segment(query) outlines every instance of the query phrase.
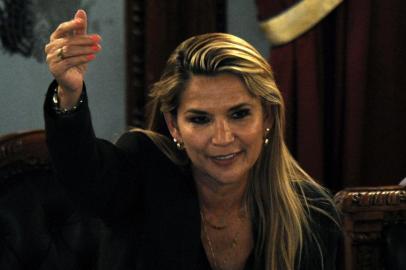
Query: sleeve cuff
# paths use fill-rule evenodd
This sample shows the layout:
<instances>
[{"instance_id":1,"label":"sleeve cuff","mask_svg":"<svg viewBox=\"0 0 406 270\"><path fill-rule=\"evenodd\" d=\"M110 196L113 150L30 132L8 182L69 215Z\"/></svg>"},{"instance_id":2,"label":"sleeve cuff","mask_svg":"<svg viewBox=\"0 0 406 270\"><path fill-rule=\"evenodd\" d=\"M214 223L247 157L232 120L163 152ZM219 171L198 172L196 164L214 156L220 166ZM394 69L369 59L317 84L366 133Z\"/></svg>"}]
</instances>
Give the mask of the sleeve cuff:
<instances>
[{"instance_id":1,"label":"sleeve cuff","mask_svg":"<svg viewBox=\"0 0 406 270\"><path fill-rule=\"evenodd\" d=\"M45 113L51 116L56 117L68 117L78 113L86 107L88 106L87 101L87 95L85 83L83 83L83 89L79 102L75 106L70 109L65 109L61 108L58 106L58 102L56 94L56 90L58 86L58 83L54 79L48 88L46 95L44 106Z\"/></svg>"}]
</instances>

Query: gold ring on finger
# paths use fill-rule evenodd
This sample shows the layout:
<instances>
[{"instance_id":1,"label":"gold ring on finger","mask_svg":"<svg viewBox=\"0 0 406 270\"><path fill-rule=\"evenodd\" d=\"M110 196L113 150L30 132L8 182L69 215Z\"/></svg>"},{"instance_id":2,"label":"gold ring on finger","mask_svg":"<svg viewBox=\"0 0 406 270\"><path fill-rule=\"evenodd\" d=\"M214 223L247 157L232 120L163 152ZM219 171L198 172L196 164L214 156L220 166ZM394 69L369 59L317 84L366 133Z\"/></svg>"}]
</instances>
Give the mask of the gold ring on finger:
<instances>
[{"instance_id":1,"label":"gold ring on finger","mask_svg":"<svg viewBox=\"0 0 406 270\"><path fill-rule=\"evenodd\" d=\"M57 56L60 60L64 60L65 58L64 52L63 51L63 47L59 48L57 55Z\"/></svg>"}]
</instances>

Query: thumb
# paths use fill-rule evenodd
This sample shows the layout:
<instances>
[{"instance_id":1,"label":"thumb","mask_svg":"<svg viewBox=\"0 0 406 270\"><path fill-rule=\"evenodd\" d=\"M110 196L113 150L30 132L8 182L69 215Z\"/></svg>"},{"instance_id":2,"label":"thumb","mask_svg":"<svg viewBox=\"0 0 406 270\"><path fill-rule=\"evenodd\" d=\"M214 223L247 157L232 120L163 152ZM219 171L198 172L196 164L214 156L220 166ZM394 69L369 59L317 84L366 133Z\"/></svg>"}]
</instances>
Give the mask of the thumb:
<instances>
[{"instance_id":1,"label":"thumb","mask_svg":"<svg viewBox=\"0 0 406 270\"><path fill-rule=\"evenodd\" d=\"M74 19L81 19L84 23L83 28L79 29L76 30L75 33L81 35L86 34L87 32L87 15L85 11L81 9L79 9L76 13L74 17Z\"/></svg>"}]
</instances>

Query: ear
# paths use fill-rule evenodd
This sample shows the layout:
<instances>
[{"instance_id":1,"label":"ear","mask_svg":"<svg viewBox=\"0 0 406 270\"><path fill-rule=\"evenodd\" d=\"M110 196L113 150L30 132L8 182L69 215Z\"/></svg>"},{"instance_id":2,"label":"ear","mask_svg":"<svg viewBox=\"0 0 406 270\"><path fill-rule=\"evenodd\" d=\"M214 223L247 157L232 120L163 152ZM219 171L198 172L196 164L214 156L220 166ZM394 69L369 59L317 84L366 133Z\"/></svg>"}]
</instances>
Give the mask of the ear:
<instances>
[{"instance_id":1,"label":"ear","mask_svg":"<svg viewBox=\"0 0 406 270\"><path fill-rule=\"evenodd\" d=\"M162 114L164 114L164 118L168 129L172 137L178 140L182 140L181 139L180 133L178 129L177 120L175 116L168 112L166 112Z\"/></svg>"}]
</instances>

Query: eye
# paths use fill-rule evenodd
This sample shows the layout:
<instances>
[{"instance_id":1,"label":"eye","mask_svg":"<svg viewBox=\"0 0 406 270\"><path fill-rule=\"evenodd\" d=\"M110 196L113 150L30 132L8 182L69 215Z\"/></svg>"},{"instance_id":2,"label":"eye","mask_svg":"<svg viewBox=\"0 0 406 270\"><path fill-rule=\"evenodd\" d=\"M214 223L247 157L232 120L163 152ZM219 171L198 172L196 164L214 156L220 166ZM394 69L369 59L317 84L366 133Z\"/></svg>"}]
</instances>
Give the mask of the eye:
<instances>
[{"instance_id":1,"label":"eye","mask_svg":"<svg viewBox=\"0 0 406 270\"><path fill-rule=\"evenodd\" d=\"M249 115L250 115L250 110L248 109L239 109L241 110L234 111L231 115L232 118L235 119L242 119Z\"/></svg>"},{"instance_id":2,"label":"eye","mask_svg":"<svg viewBox=\"0 0 406 270\"><path fill-rule=\"evenodd\" d=\"M189 122L196 124L202 125L207 123L211 120L210 119L208 116L202 115L197 115L195 116L191 116L187 118Z\"/></svg>"}]
</instances>

